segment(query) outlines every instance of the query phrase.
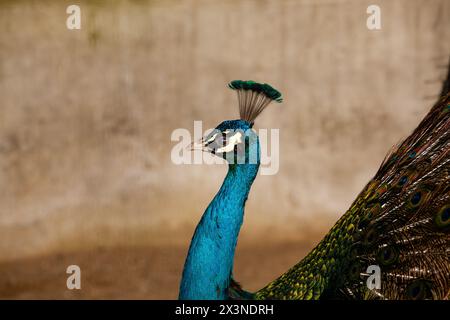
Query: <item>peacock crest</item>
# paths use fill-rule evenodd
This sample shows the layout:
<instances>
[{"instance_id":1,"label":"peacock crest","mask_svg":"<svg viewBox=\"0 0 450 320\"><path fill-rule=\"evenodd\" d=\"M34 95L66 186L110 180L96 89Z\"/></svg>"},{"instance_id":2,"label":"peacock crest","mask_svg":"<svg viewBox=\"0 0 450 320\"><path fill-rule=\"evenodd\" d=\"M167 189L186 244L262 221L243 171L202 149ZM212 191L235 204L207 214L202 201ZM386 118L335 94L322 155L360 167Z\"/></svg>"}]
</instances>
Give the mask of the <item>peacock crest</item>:
<instances>
[{"instance_id":1,"label":"peacock crest","mask_svg":"<svg viewBox=\"0 0 450 320\"><path fill-rule=\"evenodd\" d=\"M268 105L273 101L280 103L283 101L281 93L268 84L255 82L251 80L244 81L242 80L235 80L228 84L229 88L237 91L239 107L240 119L246 121L251 124L253 124L255 120Z\"/></svg>"}]
</instances>

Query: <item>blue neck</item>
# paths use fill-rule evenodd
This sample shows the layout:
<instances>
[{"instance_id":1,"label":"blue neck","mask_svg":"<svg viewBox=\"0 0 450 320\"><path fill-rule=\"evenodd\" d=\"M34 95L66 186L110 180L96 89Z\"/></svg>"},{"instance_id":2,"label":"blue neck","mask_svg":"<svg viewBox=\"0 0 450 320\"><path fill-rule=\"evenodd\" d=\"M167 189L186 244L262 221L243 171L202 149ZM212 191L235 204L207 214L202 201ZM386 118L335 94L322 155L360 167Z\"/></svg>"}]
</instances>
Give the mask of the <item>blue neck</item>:
<instances>
[{"instance_id":1,"label":"blue neck","mask_svg":"<svg viewBox=\"0 0 450 320\"><path fill-rule=\"evenodd\" d=\"M215 299L222 300L227 298L227 289L229 285L232 272L235 249L239 232L243 221L244 207L252 184L256 176L259 166L259 160L257 164L238 164L230 165L227 175L219 191L204 213L194 233L184 267L180 288L179 299Z\"/></svg>"}]
</instances>

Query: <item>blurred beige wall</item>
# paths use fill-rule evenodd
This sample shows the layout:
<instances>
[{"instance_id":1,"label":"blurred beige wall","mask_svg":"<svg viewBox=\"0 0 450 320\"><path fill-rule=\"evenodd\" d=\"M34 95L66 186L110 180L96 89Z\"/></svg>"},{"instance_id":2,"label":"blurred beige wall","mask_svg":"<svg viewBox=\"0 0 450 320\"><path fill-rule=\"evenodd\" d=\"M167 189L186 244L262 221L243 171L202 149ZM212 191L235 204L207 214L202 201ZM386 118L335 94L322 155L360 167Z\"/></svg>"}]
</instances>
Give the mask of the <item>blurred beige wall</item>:
<instances>
[{"instance_id":1,"label":"blurred beige wall","mask_svg":"<svg viewBox=\"0 0 450 320\"><path fill-rule=\"evenodd\" d=\"M445 0L395 0L375 1L353 0L257 0L201 1L187 0L131 1L77 1L81 8L82 27L79 31L66 29L66 8L72 1L0 1L0 261L44 253L94 246L188 242L194 227L208 203L217 191L226 172L226 166L173 165L170 158L172 131L177 128L193 129L193 120L203 120L205 128L214 126L223 120L237 118L236 95L225 87L231 79L252 79L270 83L284 93L285 103L270 106L257 121L256 128L280 128L280 170L275 176L258 176L250 195L242 236L245 241L268 241L279 238L318 239L347 208L376 170L389 148L407 135L427 112L440 88L439 78L443 78L450 48L450 2ZM374 3L381 6L382 30L370 31L366 28L367 6Z\"/></svg>"}]
</instances>

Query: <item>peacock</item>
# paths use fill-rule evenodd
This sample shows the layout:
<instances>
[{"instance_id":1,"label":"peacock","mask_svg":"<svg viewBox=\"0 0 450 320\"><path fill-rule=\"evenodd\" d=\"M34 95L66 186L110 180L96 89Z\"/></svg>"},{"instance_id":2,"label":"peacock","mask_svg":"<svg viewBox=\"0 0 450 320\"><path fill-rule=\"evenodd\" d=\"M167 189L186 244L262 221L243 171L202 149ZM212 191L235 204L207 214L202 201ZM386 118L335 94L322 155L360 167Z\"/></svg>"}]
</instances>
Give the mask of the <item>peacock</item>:
<instances>
[{"instance_id":1,"label":"peacock","mask_svg":"<svg viewBox=\"0 0 450 320\"><path fill-rule=\"evenodd\" d=\"M200 149L225 159L228 163L228 171L221 187L205 211L194 232L185 262L180 286L179 299L355 299L448 299L450 290L450 184L450 95L447 88L413 133L388 153L374 177L365 187L348 210L337 222L319 244L305 257L285 273L256 292L245 291L233 277L233 262L238 236L243 220L245 204L260 164L260 144L258 136L252 128L256 117L272 102L283 102L281 93L268 84L251 81L236 80L229 83L229 87L237 92L240 119L223 121L209 134L192 145L192 149ZM378 288L369 288L366 281L370 275L367 271L370 266L378 266L380 271L380 284Z\"/></svg>"}]
</instances>

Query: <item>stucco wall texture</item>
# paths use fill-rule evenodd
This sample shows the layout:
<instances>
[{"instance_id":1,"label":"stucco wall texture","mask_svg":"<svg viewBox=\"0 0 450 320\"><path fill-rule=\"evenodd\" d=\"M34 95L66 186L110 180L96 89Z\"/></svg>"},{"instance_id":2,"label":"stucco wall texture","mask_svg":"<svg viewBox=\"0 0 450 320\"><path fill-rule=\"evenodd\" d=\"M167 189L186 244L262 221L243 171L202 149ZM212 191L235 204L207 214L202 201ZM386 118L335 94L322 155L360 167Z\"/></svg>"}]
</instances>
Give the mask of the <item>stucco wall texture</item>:
<instances>
[{"instance_id":1,"label":"stucco wall texture","mask_svg":"<svg viewBox=\"0 0 450 320\"><path fill-rule=\"evenodd\" d=\"M67 30L66 23L68 1L0 1L0 261L97 246L157 245L163 243L188 243L196 223L219 187L226 172L225 165L175 165L171 160L171 133L178 128L193 130L194 120L202 120L205 129L238 116L236 95L225 86L232 79L250 79L270 83L284 93L284 103L271 105L257 120L256 128L280 128L280 165L277 175L257 177L248 201L241 241L260 243L288 238L315 242L343 214L377 169L390 147L408 135L428 111L438 95L450 51L450 2L445 0L290 0L78 1L82 18L81 30ZM382 30L368 30L366 9L372 3L381 7Z\"/></svg>"}]
</instances>

